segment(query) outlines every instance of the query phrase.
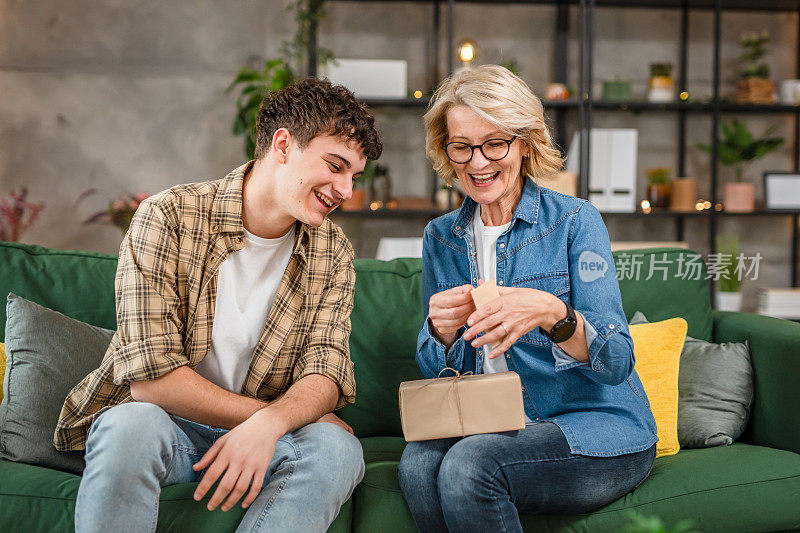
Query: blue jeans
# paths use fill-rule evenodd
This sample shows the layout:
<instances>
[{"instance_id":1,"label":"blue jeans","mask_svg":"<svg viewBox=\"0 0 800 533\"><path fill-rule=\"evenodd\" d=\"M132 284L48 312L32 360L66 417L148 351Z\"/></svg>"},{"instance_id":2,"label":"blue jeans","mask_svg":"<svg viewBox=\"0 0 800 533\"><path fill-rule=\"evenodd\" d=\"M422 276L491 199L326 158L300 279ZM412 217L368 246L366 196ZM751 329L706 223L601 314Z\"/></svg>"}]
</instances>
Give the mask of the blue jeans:
<instances>
[{"instance_id":1,"label":"blue jeans","mask_svg":"<svg viewBox=\"0 0 800 533\"><path fill-rule=\"evenodd\" d=\"M522 431L476 435L463 438L441 439L408 443L399 466L400 487L420 532L522 531L518 513L580 513L595 509L621 497L635 488L649 475L655 456L655 447L637 453L608 457L591 457L571 454L567 441L559 427L550 421L528 424Z\"/></svg>"},{"instance_id":2,"label":"blue jeans","mask_svg":"<svg viewBox=\"0 0 800 533\"><path fill-rule=\"evenodd\" d=\"M154 404L133 402L116 406L102 413L92 425L86 445L86 465L78 492L75 515L75 527L78 532L111 531L118 533L156 530L161 486L199 481L204 472L196 472L191 468L226 430L210 427L170 415ZM259 495L248 509L236 531L326 531L364 474L363 453L359 441L345 430L331 423L313 423L283 436L278 440Z\"/></svg>"}]
</instances>

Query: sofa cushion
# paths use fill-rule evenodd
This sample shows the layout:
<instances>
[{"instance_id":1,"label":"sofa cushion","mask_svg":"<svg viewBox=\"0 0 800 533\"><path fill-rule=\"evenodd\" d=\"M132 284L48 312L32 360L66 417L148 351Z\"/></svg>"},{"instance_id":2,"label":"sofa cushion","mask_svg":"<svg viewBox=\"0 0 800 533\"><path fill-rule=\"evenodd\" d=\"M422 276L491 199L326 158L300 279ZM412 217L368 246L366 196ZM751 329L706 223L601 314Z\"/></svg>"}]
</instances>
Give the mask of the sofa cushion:
<instances>
[{"instance_id":1,"label":"sofa cushion","mask_svg":"<svg viewBox=\"0 0 800 533\"><path fill-rule=\"evenodd\" d=\"M352 331L350 338L351 358L354 364L357 387L355 403L342 409L339 416L354 428L357 437L386 436L402 436L399 416L398 395L399 384L403 381L423 378L414 358L417 336L423 320L421 301L421 262L416 259L398 259L388 262L364 259L355 261L356 281L353 311L351 315Z\"/></svg>"},{"instance_id":2,"label":"sofa cushion","mask_svg":"<svg viewBox=\"0 0 800 533\"><path fill-rule=\"evenodd\" d=\"M682 447L695 448L731 444L740 437L746 426L754 396L753 373L747 339L744 343L712 343L687 336L681 353L678 386L678 439ZM648 323L646 317L637 311L631 321L631 325Z\"/></svg>"},{"instance_id":3,"label":"sofa cushion","mask_svg":"<svg viewBox=\"0 0 800 533\"><path fill-rule=\"evenodd\" d=\"M79 473L84 469L83 451L62 452L53 446L54 431L66 396L84 377L99 366L113 335L113 331L89 325L29 301L12 293L7 298L6 346L8 355L7 368L3 382L5 397L0 405L0 457L7 459Z\"/></svg>"},{"instance_id":4,"label":"sofa cushion","mask_svg":"<svg viewBox=\"0 0 800 533\"><path fill-rule=\"evenodd\" d=\"M656 423L658 440L656 457L672 455L678 452L680 448L678 440L678 382L680 357L686 334L687 326L685 319L679 317L657 322L630 326L630 334L634 345L635 371L641 380Z\"/></svg>"},{"instance_id":5,"label":"sofa cushion","mask_svg":"<svg viewBox=\"0 0 800 533\"><path fill-rule=\"evenodd\" d=\"M75 501L80 481L79 476L46 468L0 460L0 531L24 531L28 533L70 533L74 531L74 518ZM180 533L187 531L198 532L233 532L244 515L244 510L238 505L225 513L218 508L212 513L205 508L211 495L210 491L201 502L196 502L191 498L198 483L188 483L166 487L162 490L159 506L158 531ZM328 532L345 533L351 530L353 507L351 498L341 508L339 515L331 525Z\"/></svg>"},{"instance_id":6,"label":"sofa cushion","mask_svg":"<svg viewBox=\"0 0 800 533\"><path fill-rule=\"evenodd\" d=\"M613 253L626 318L629 322L636 310L641 311L653 322L676 317L682 317L688 322L688 335L698 339L712 341L712 322L709 283L706 279L706 267L701 255L694 251L678 248L646 248L648 249L618 251Z\"/></svg>"},{"instance_id":7,"label":"sofa cushion","mask_svg":"<svg viewBox=\"0 0 800 533\"><path fill-rule=\"evenodd\" d=\"M530 531L584 532L589 531L619 531L630 521L629 513L634 510L646 516L660 517L666 524L673 524L690 517L700 531L773 531L796 530L800 525L800 455L786 451L737 443L731 446L682 451L678 454L657 459L650 475L635 491L595 512L577 515L521 515L523 530ZM410 533L416 531L408 508L402 497L397 480L397 461L380 461L368 464L363 482L358 486L354 495L355 512L353 522L355 532L388 531Z\"/></svg>"},{"instance_id":8,"label":"sofa cushion","mask_svg":"<svg viewBox=\"0 0 800 533\"><path fill-rule=\"evenodd\" d=\"M407 443L402 437L383 437L369 437L360 439L364 455L364 459L367 464L380 461L393 461L398 462Z\"/></svg>"},{"instance_id":9,"label":"sofa cushion","mask_svg":"<svg viewBox=\"0 0 800 533\"><path fill-rule=\"evenodd\" d=\"M0 264L2 268L0 279L0 298L4 301L11 292L49 308L86 323L108 329L116 329L116 321L114 297L114 279L117 263L116 256L89 252L64 251L17 243L0 242ZM5 306L0 306L0 341L4 340L3 325L6 320Z\"/></svg>"}]
</instances>

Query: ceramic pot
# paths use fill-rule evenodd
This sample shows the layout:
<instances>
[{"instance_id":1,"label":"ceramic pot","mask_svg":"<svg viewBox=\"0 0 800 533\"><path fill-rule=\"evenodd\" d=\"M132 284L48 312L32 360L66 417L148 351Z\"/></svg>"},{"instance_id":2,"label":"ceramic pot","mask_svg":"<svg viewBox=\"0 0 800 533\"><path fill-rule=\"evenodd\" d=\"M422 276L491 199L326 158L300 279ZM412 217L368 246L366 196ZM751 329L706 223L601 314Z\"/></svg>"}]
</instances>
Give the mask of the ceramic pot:
<instances>
[{"instance_id":1,"label":"ceramic pot","mask_svg":"<svg viewBox=\"0 0 800 533\"><path fill-rule=\"evenodd\" d=\"M363 189L353 189L351 198L347 200L341 204L341 209L345 211L358 211L363 209L366 196L366 191Z\"/></svg>"},{"instance_id":2,"label":"ceramic pot","mask_svg":"<svg viewBox=\"0 0 800 533\"><path fill-rule=\"evenodd\" d=\"M682 178L674 178L671 182L672 188L670 200L670 210L680 212L695 212L697 199L696 192L696 178L684 177Z\"/></svg>"},{"instance_id":3,"label":"ceramic pot","mask_svg":"<svg viewBox=\"0 0 800 533\"><path fill-rule=\"evenodd\" d=\"M724 207L727 212L750 212L754 210L754 187L753 183L739 182L725 184L724 189Z\"/></svg>"},{"instance_id":4,"label":"ceramic pot","mask_svg":"<svg viewBox=\"0 0 800 533\"><path fill-rule=\"evenodd\" d=\"M738 312L741 308L742 296L741 292L733 292L717 291L715 294L715 309L721 311L734 311Z\"/></svg>"},{"instance_id":5,"label":"ceramic pot","mask_svg":"<svg viewBox=\"0 0 800 533\"><path fill-rule=\"evenodd\" d=\"M647 198L650 203L650 208L666 208L670 206L671 188L669 184L649 184L647 188Z\"/></svg>"}]
</instances>

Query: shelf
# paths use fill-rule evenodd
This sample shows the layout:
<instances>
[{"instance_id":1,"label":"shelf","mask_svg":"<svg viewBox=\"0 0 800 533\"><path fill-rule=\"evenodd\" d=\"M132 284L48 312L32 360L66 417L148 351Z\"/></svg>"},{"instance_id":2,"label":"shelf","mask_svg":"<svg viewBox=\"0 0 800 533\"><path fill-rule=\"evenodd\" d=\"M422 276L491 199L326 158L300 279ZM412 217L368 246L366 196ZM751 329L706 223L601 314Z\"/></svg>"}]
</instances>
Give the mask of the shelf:
<instances>
[{"instance_id":1,"label":"shelf","mask_svg":"<svg viewBox=\"0 0 800 533\"><path fill-rule=\"evenodd\" d=\"M713 10L715 6L715 0L595 0L596 7L681 9L685 5L691 9ZM757 2L753 0L722 0L722 11L740 10L749 11L799 11L797 0L761 0ZM455 0L455 4L526 4L555 5L562 4L565 0ZM410 1L416 3L435 3L437 0L327 0L336 2L373 3L393 3L403 1ZM565 1L573 6L579 5L579 0L567 0ZM442 4L446 4L446 0L438 0Z\"/></svg>"},{"instance_id":2,"label":"shelf","mask_svg":"<svg viewBox=\"0 0 800 533\"><path fill-rule=\"evenodd\" d=\"M432 219L441 216L447 212L434 209L413 210L399 209L360 210L352 211L348 211L339 209L330 214L334 217L359 218L425 218Z\"/></svg>"},{"instance_id":3,"label":"shelf","mask_svg":"<svg viewBox=\"0 0 800 533\"><path fill-rule=\"evenodd\" d=\"M709 102L686 102L656 103L644 101L628 101L622 102L598 100L592 100L591 104L592 108L601 111L648 112L667 112L682 111L694 113L713 113L713 104ZM775 114L784 113L793 114L800 113L800 105L776 104L761 105L757 104L740 104L732 102L719 102L719 110L724 113L752 113ZM579 105L577 100L555 101L541 100L546 109L577 109Z\"/></svg>"},{"instance_id":4,"label":"shelf","mask_svg":"<svg viewBox=\"0 0 800 533\"><path fill-rule=\"evenodd\" d=\"M708 210L688 212L679 212L666 210L654 210L649 213L645 213L640 211L630 212L612 212L602 211L601 215L617 216L640 217L644 218L651 217L664 217L668 216L675 217L704 217L719 216L723 217L738 216L791 216L800 215L800 210L757 210L750 212L732 212Z\"/></svg>"},{"instance_id":5,"label":"shelf","mask_svg":"<svg viewBox=\"0 0 800 533\"><path fill-rule=\"evenodd\" d=\"M384 98L380 99L376 98L364 98L359 100L361 101L370 107L376 108L387 107L418 107L423 108L427 107L430 101L429 97L424 97L419 99L411 98L399 99Z\"/></svg>"}]
</instances>

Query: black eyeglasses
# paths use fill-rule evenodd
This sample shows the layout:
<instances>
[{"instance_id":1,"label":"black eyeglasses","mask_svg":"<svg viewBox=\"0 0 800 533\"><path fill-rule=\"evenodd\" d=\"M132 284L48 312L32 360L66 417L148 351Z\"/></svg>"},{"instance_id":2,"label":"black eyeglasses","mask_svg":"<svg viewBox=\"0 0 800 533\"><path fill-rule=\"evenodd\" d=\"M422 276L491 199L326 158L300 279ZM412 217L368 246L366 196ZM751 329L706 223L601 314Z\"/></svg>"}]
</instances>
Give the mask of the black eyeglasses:
<instances>
[{"instance_id":1,"label":"black eyeglasses","mask_svg":"<svg viewBox=\"0 0 800 533\"><path fill-rule=\"evenodd\" d=\"M443 147L448 157L452 162L460 164L468 163L474 155L474 150L478 147L486 159L492 161L497 161L502 159L509 153L511 144L517 137L513 137L508 140L499 138L489 139L478 145L471 145L467 143L458 141L454 141L447 143L443 143Z\"/></svg>"}]
</instances>

